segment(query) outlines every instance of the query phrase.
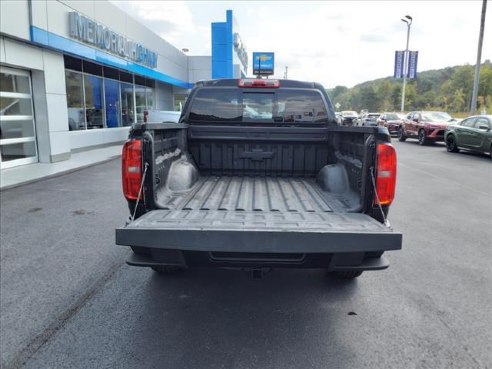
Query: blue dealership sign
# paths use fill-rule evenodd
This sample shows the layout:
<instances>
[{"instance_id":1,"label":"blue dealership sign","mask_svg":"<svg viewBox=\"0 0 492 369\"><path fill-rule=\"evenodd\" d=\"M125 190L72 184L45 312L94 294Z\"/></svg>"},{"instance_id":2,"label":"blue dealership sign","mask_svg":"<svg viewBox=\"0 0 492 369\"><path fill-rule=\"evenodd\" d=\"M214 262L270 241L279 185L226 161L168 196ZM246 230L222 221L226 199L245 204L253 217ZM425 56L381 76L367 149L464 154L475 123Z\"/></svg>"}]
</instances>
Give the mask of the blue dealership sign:
<instances>
[{"instance_id":1,"label":"blue dealership sign","mask_svg":"<svg viewBox=\"0 0 492 369\"><path fill-rule=\"evenodd\" d=\"M405 51L395 51L395 56L394 73L394 77L395 79L399 79L403 78L403 74L404 56Z\"/></svg>"},{"instance_id":2,"label":"blue dealership sign","mask_svg":"<svg viewBox=\"0 0 492 369\"><path fill-rule=\"evenodd\" d=\"M253 75L274 75L274 52L253 52Z\"/></svg>"},{"instance_id":3,"label":"blue dealership sign","mask_svg":"<svg viewBox=\"0 0 492 369\"><path fill-rule=\"evenodd\" d=\"M407 78L410 79L416 79L417 77L417 69L418 55L418 51L409 51L409 58L408 67Z\"/></svg>"}]
</instances>

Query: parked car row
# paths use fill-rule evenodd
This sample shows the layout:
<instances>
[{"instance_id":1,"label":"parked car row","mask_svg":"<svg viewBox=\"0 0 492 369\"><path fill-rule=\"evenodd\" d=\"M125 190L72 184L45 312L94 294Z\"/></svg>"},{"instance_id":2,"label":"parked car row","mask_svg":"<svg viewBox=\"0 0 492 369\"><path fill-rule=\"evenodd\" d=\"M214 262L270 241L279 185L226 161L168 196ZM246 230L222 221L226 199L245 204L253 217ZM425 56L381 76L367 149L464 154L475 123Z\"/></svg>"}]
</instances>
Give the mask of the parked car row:
<instances>
[{"instance_id":1,"label":"parked car row","mask_svg":"<svg viewBox=\"0 0 492 369\"><path fill-rule=\"evenodd\" d=\"M339 125L350 126L376 126L378 118L382 115L379 113L372 113L364 110L359 114L355 111L348 111L336 112L337 119Z\"/></svg>"},{"instance_id":2,"label":"parked car row","mask_svg":"<svg viewBox=\"0 0 492 369\"><path fill-rule=\"evenodd\" d=\"M460 121L453 118L448 114L444 112L420 111L415 111L409 113L400 123L397 134L399 141L403 142L409 139L417 139L420 145L424 145L436 142L445 142L446 146L448 152L458 152L460 149L488 154L492 157L492 115L471 116Z\"/></svg>"},{"instance_id":3,"label":"parked car row","mask_svg":"<svg viewBox=\"0 0 492 369\"><path fill-rule=\"evenodd\" d=\"M420 145L424 145L439 142L445 142L448 153L463 150L478 152L492 156L492 115L483 115L471 116L460 121L456 120L446 112L430 111L412 111L405 115L401 113L392 112L374 113L363 111L360 116L354 111L343 111L337 114L339 125L360 126L382 126L387 128L391 136L396 136L400 142L404 142L408 139L416 139Z\"/></svg>"}]
</instances>

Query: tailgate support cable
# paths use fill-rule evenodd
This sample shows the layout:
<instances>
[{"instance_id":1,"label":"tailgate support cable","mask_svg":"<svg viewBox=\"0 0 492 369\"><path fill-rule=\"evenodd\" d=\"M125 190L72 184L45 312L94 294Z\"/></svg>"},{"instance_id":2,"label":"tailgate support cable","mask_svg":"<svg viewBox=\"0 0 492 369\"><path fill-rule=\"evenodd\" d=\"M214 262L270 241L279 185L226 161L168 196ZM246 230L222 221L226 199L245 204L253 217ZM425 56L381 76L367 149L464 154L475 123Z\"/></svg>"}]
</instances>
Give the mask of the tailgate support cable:
<instances>
[{"instance_id":1,"label":"tailgate support cable","mask_svg":"<svg viewBox=\"0 0 492 369\"><path fill-rule=\"evenodd\" d=\"M131 222L133 222L134 221L137 210L142 192L147 170L149 165L146 161L144 171L142 177L142 179L140 187L135 206L134 211L131 217Z\"/></svg>"},{"instance_id":2,"label":"tailgate support cable","mask_svg":"<svg viewBox=\"0 0 492 369\"><path fill-rule=\"evenodd\" d=\"M375 178L374 173L374 167L371 167L370 173L371 173L372 184L374 189L374 193L376 198L377 204L381 212L384 223L385 224L387 224L386 216L385 215L381 205L377 191Z\"/></svg>"}]
</instances>

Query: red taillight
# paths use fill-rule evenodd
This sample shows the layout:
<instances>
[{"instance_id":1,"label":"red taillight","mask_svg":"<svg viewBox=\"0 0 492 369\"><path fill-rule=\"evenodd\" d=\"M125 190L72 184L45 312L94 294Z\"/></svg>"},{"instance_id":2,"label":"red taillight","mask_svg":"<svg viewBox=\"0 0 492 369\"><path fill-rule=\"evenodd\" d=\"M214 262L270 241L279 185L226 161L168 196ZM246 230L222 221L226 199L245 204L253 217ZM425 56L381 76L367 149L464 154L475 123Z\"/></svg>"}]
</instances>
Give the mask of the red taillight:
<instances>
[{"instance_id":1,"label":"red taillight","mask_svg":"<svg viewBox=\"0 0 492 369\"><path fill-rule=\"evenodd\" d=\"M239 80L238 81L238 87L243 88L279 88L280 86L280 82L279 80L257 79L241 79Z\"/></svg>"},{"instance_id":2,"label":"red taillight","mask_svg":"<svg viewBox=\"0 0 492 369\"><path fill-rule=\"evenodd\" d=\"M375 205L378 205L378 199L380 205L390 205L394 199L396 183L397 165L397 160L395 148L390 144L381 144L377 146L377 160L376 183L377 196L374 200Z\"/></svg>"},{"instance_id":3,"label":"red taillight","mask_svg":"<svg viewBox=\"0 0 492 369\"><path fill-rule=\"evenodd\" d=\"M142 178L142 140L129 140L123 145L122 158L122 177L123 191L124 195L127 200L137 200L140 189Z\"/></svg>"}]
</instances>

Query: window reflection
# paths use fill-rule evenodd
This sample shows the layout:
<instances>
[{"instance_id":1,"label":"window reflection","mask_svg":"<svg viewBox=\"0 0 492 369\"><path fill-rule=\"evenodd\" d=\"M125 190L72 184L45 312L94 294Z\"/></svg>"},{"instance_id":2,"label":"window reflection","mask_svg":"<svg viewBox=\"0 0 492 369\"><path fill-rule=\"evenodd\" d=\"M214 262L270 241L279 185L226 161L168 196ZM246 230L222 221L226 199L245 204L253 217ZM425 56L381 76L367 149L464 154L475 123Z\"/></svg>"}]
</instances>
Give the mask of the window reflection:
<instances>
[{"instance_id":1,"label":"window reflection","mask_svg":"<svg viewBox=\"0 0 492 369\"><path fill-rule=\"evenodd\" d=\"M103 96L103 91L102 78L94 76L88 75L84 75L85 99L85 112L87 125L87 129L102 128L104 127L104 121Z\"/></svg>"},{"instance_id":2,"label":"window reflection","mask_svg":"<svg viewBox=\"0 0 492 369\"><path fill-rule=\"evenodd\" d=\"M126 83L120 83L121 97L121 118L122 126L130 126L134 121L134 110L133 89L133 85Z\"/></svg>"},{"instance_id":3,"label":"window reflection","mask_svg":"<svg viewBox=\"0 0 492 369\"><path fill-rule=\"evenodd\" d=\"M2 92L4 92L30 94L30 90L29 79L27 76L22 76L14 74L6 73L0 73L0 86Z\"/></svg>"},{"instance_id":4,"label":"window reflection","mask_svg":"<svg viewBox=\"0 0 492 369\"><path fill-rule=\"evenodd\" d=\"M68 118L69 130L81 130L86 128L85 121L83 93L82 74L75 72L69 71L67 70L65 74L66 78L67 103L68 111Z\"/></svg>"},{"instance_id":5,"label":"window reflection","mask_svg":"<svg viewBox=\"0 0 492 369\"><path fill-rule=\"evenodd\" d=\"M24 71L16 71L0 66L0 168L15 166L15 160L28 160L23 163L32 162L36 161L36 155L35 128L33 118L32 98L30 88L30 76Z\"/></svg>"},{"instance_id":6,"label":"window reflection","mask_svg":"<svg viewBox=\"0 0 492 369\"><path fill-rule=\"evenodd\" d=\"M126 73L107 67L93 67L91 63L83 61L77 70L66 69L65 74L66 78L67 104L70 130L77 130L120 127L129 126L135 122L144 122L144 110L154 109L154 100L153 81L139 76ZM65 56L65 63L67 69L74 66L73 58ZM134 79L136 83L129 83Z\"/></svg>"},{"instance_id":7,"label":"window reflection","mask_svg":"<svg viewBox=\"0 0 492 369\"><path fill-rule=\"evenodd\" d=\"M135 96L136 106L137 122L143 122L144 120L144 111L147 110L146 98L146 94L145 87L143 86L135 85Z\"/></svg>"},{"instance_id":8,"label":"window reflection","mask_svg":"<svg viewBox=\"0 0 492 369\"><path fill-rule=\"evenodd\" d=\"M104 79L105 98L106 124L108 128L118 127L121 125L120 116L120 103L119 82L109 79Z\"/></svg>"}]
</instances>

